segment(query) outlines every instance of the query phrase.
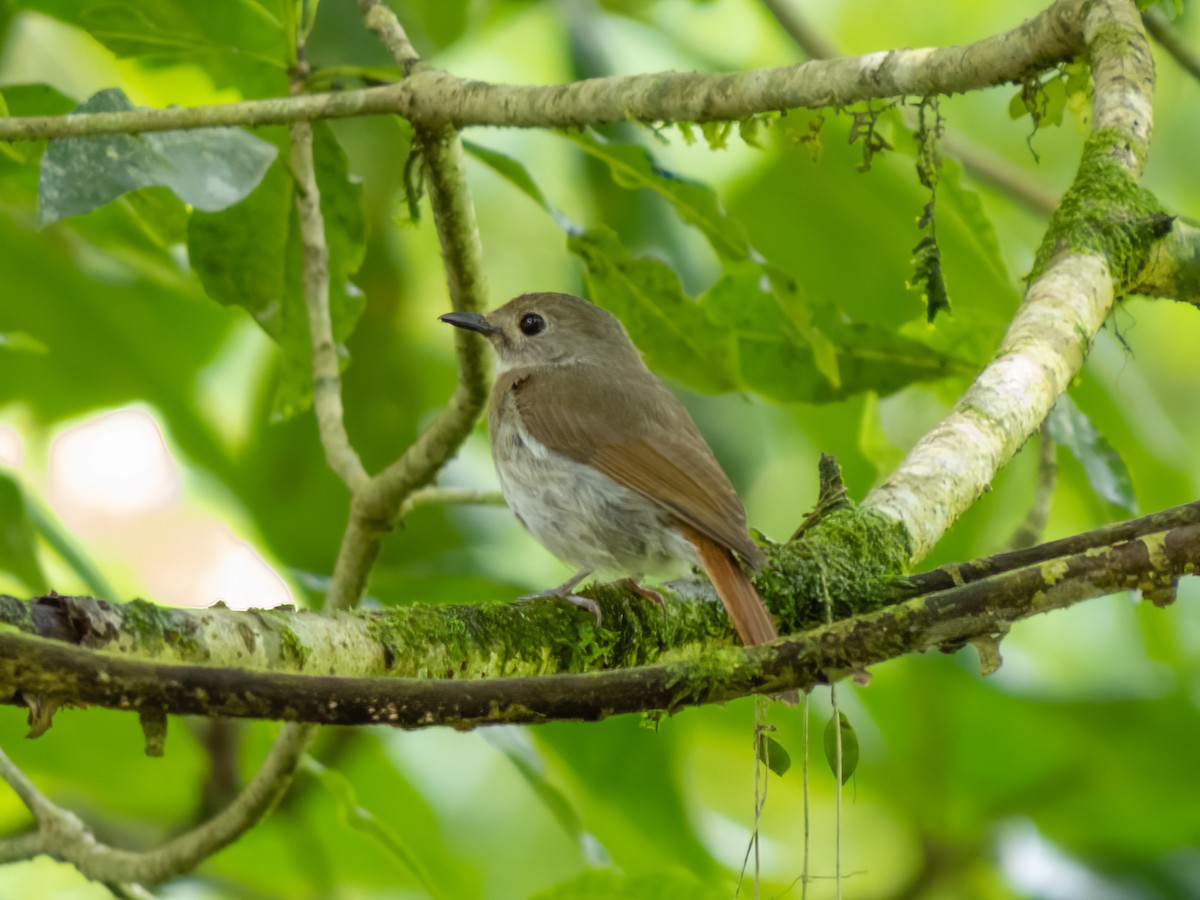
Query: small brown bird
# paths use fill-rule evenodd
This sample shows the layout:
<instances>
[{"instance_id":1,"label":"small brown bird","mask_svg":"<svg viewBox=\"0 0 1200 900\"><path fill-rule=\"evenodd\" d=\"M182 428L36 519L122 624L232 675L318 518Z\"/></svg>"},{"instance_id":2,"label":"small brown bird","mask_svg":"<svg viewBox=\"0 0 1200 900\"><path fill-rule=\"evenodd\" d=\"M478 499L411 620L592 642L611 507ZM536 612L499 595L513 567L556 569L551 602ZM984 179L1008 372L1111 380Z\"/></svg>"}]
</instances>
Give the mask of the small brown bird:
<instances>
[{"instance_id":1,"label":"small brown bird","mask_svg":"<svg viewBox=\"0 0 1200 900\"><path fill-rule=\"evenodd\" d=\"M491 395L488 424L491 446L503 494L520 521L551 553L581 571L547 595L560 595L597 611L594 603L569 592L593 571L640 576L668 571L682 562L701 565L714 585L744 645L757 645L777 638L776 627L738 558L757 570L764 554L748 536L743 505L684 406L648 368L620 322L607 311L573 295L557 293L523 294L488 315L456 312L440 316L441 321L486 335L498 358L498 376Z\"/></svg>"}]
</instances>

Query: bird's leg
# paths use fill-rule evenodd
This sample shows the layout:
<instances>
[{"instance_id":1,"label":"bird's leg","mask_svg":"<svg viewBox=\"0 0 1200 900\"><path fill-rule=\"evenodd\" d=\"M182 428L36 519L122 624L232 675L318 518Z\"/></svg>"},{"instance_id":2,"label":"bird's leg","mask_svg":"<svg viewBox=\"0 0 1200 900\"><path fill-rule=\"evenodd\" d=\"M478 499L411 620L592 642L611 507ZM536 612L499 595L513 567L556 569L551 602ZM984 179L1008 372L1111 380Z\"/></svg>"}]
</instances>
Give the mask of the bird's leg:
<instances>
[{"instance_id":1,"label":"bird's leg","mask_svg":"<svg viewBox=\"0 0 1200 900\"><path fill-rule=\"evenodd\" d=\"M653 589L640 584L637 578L632 577L628 577L620 580L616 583L624 586L640 596L655 603L665 614L666 611L665 600L661 593Z\"/></svg>"},{"instance_id":2,"label":"bird's leg","mask_svg":"<svg viewBox=\"0 0 1200 900\"><path fill-rule=\"evenodd\" d=\"M593 572L589 569L585 569L578 572L566 581L558 586L544 591L519 597L517 602L551 598L560 598L589 611L595 616L597 626L601 624L602 616L600 608L593 599L572 593L573 589Z\"/></svg>"}]
</instances>

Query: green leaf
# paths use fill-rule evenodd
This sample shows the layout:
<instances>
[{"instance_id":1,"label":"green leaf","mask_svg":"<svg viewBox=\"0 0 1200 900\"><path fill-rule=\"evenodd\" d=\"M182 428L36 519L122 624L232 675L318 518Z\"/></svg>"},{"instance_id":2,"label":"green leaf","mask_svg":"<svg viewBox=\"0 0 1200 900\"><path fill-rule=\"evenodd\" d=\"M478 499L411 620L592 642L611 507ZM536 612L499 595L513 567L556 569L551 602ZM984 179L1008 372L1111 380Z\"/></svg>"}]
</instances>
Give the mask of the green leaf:
<instances>
[{"instance_id":1,"label":"green leaf","mask_svg":"<svg viewBox=\"0 0 1200 900\"><path fill-rule=\"evenodd\" d=\"M1057 400L1046 421L1046 429L1051 438L1066 447L1082 465L1089 483L1096 494L1104 500L1132 513L1138 510L1129 471L1121 457L1068 395L1063 395Z\"/></svg>"},{"instance_id":2,"label":"green leaf","mask_svg":"<svg viewBox=\"0 0 1200 900\"><path fill-rule=\"evenodd\" d=\"M652 190L671 203L681 220L697 228L708 240L714 251L725 264L727 273L765 283L776 296L778 305L785 317L783 325L796 341L805 344L810 362L828 382L837 387L841 378L833 345L814 323L813 311L790 277L780 269L764 262L751 246L742 225L723 210L715 193L706 185L685 179L658 166L649 152L639 145L609 143L593 134L563 134L590 154L608 165L615 183L626 188ZM710 144L715 138L706 131Z\"/></svg>"},{"instance_id":3,"label":"green leaf","mask_svg":"<svg viewBox=\"0 0 1200 900\"><path fill-rule=\"evenodd\" d=\"M856 733L843 712L839 711L837 719L831 718L824 732L824 749L826 758L831 771L836 777L838 770L838 733L835 727L835 721L841 721L841 780L843 784L855 773L859 759L859 748Z\"/></svg>"},{"instance_id":4,"label":"green leaf","mask_svg":"<svg viewBox=\"0 0 1200 900\"><path fill-rule=\"evenodd\" d=\"M0 351L34 353L43 354L49 351L44 343L23 332L15 331L5 333L0 331Z\"/></svg>"},{"instance_id":5,"label":"green leaf","mask_svg":"<svg viewBox=\"0 0 1200 900\"><path fill-rule=\"evenodd\" d=\"M603 870L587 872L536 894L531 900L716 900L729 897L729 891L721 885L701 880L687 872L668 872L632 876L614 871Z\"/></svg>"},{"instance_id":6,"label":"green leaf","mask_svg":"<svg viewBox=\"0 0 1200 900\"><path fill-rule=\"evenodd\" d=\"M545 771L545 764L534 744L524 730L499 728L482 731L484 740L505 755L528 785L565 832L578 842L583 853L593 857L592 862L608 862L607 855L592 836L585 831L579 813L559 786L550 780ZM602 859L595 859L597 849L601 850Z\"/></svg>"},{"instance_id":7,"label":"green leaf","mask_svg":"<svg viewBox=\"0 0 1200 900\"><path fill-rule=\"evenodd\" d=\"M0 142L0 193L6 205L31 207L36 203L37 185L37 161L45 150L47 141ZM17 117L67 114L77 103L54 88L44 84L13 84L0 87L0 106L7 110L7 115Z\"/></svg>"},{"instance_id":8,"label":"green leaf","mask_svg":"<svg viewBox=\"0 0 1200 900\"><path fill-rule=\"evenodd\" d=\"M253 97L286 94L288 68L293 61L293 34L287 31L277 1L235 0L217 3L146 2L142 0L10 0L17 8L35 10L84 30L120 58L141 58L147 65L197 67L207 73L217 87L237 87L244 97Z\"/></svg>"},{"instance_id":9,"label":"green leaf","mask_svg":"<svg viewBox=\"0 0 1200 900\"><path fill-rule=\"evenodd\" d=\"M52 141L42 159L39 187L39 224L44 226L66 217L84 214L131 190L158 185L170 188L182 201L204 211L219 211L239 202L257 186L277 152L272 145L240 129L224 128L154 133L137 136L119 134L82 138L67 138ZM119 88L101 91L75 109L76 114L133 110L132 104Z\"/></svg>"},{"instance_id":10,"label":"green leaf","mask_svg":"<svg viewBox=\"0 0 1200 900\"><path fill-rule=\"evenodd\" d=\"M631 189L642 188L653 191L671 204L682 220L701 231L719 256L724 259L743 260L750 256L751 249L744 228L724 211L714 191L706 185L679 176L658 166L649 152L639 145L610 143L591 133L558 132L592 156L607 164L614 180L620 186Z\"/></svg>"},{"instance_id":11,"label":"green leaf","mask_svg":"<svg viewBox=\"0 0 1200 900\"><path fill-rule=\"evenodd\" d=\"M996 280L1002 283L1009 283L1009 275L993 222L984 207L980 196L964 184L965 176L961 163L953 157L943 157L939 185L938 201L942 212L951 211L965 224L965 233L970 236L984 261L989 265Z\"/></svg>"},{"instance_id":12,"label":"green leaf","mask_svg":"<svg viewBox=\"0 0 1200 900\"><path fill-rule=\"evenodd\" d=\"M555 223L567 233L579 232L580 228L551 204L524 164L507 155L464 139L461 144L465 150L512 184L551 216Z\"/></svg>"},{"instance_id":13,"label":"green leaf","mask_svg":"<svg viewBox=\"0 0 1200 900\"><path fill-rule=\"evenodd\" d=\"M280 347L282 358L282 375L275 399L273 416L283 420L304 411L311 402L311 351L302 278L302 251L294 202L294 181L282 157L271 166L259 187L243 202L218 213L194 212L188 227L189 258L208 295L221 304L244 307ZM366 243L361 185L351 180L344 152L327 124L314 124L314 162L329 253L330 303L335 341L342 342L351 335L364 306L361 294L348 281L361 264Z\"/></svg>"},{"instance_id":14,"label":"green leaf","mask_svg":"<svg viewBox=\"0 0 1200 900\"><path fill-rule=\"evenodd\" d=\"M757 754L759 760L778 776L783 776L791 767L790 753L776 739L764 733L759 735Z\"/></svg>"},{"instance_id":15,"label":"green leaf","mask_svg":"<svg viewBox=\"0 0 1200 900\"><path fill-rule=\"evenodd\" d=\"M313 775L330 794L336 803L339 817L345 826L361 832L376 841L419 881L427 893L435 897L444 896L430 877L418 857L391 827L359 804L356 792L350 781L338 771L325 766L306 754L301 764L303 771Z\"/></svg>"},{"instance_id":16,"label":"green leaf","mask_svg":"<svg viewBox=\"0 0 1200 900\"><path fill-rule=\"evenodd\" d=\"M920 343L873 324L850 322L837 310L826 306L817 308L817 327L835 354L841 383L833 385L815 363L813 349L798 333L781 306L780 291L768 292L751 270L721 279L700 300L713 325L734 335L738 378L742 385L766 397L782 402L828 402L869 390L887 396L914 382L934 380L970 370L956 359Z\"/></svg>"},{"instance_id":17,"label":"green leaf","mask_svg":"<svg viewBox=\"0 0 1200 900\"><path fill-rule=\"evenodd\" d=\"M47 590L50 586L42 569L36 545L36 537L34 525L30 518L23 489L16 480L4 471L0 471L0 569L14 576L31 592L41 592Z\"/></svg>"},{"instance_id":18,"label":"green leaf","mask_svg":"<svg viewBox=\"0 0 1200 900\"><path fill-rule=\"evenodd\" d=\"M568 248L581 258L586 266L590 298L614 313L623 323L651 367L664 376L677 379L696 390L712 392L733 390L738 384L733 372L732 336L713 327L702 306L685 294L674 271L658 260L632 257L611 229L599 227L568 238Z\"/></svg>"}]
</instances>

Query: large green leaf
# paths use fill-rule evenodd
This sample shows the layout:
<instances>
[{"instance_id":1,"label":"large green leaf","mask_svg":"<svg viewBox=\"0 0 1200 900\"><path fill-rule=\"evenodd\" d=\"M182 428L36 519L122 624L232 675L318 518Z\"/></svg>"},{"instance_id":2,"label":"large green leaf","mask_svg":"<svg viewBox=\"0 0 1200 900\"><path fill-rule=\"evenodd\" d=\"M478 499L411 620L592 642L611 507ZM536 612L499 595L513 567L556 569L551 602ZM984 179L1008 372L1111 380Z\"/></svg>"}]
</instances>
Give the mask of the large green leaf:
<instances>
[{"instance_id":1,"label":"large green leaf","mask_svg":"<svg viewBox=\"0 0 1200 900\"><path fill-rule=\"evenodd\" d=\"M545 194L524 165L517 159L465 139L462 143L465 150L509 182L550 215L553 219L565 232L571 233L580 229L573 223L549 201Z\"/></svg>"},{"instance_id":2,"label":"large green leaf","mask_svg":"<svg viewBox=\"0 0 1200 900\"><path fill-rule=\"evenodd\" d=\"M138 136L119 134L52 140L42 160L39 188L39 223L44 226L66 217L85 214L127 192L146 187L166 186L185 202L200 210L215 212L239 202L257 186L277 153L276 147L240 129L224 128L187 131L153 132ZM133 106L119 87L98 92L74 110L77 115L133 110Z\"/></svg>"},{"instance_id":3,"label":"large green leaf","mask_svg":"<svg viewBox=\"0 0 1200 900\"><path fill-rule=\"evenodd\" d=\"M209 296L223 304L244 307L279 346L282 356L282 376L274 407L276 418L287 418L305 410L311 401L311 352L302 278L303 254L295 209L294 181L284 161L278 158L256 190L246 200L219 213L194 213L188 229L189 257ZM335 341L343 342L352 332L363 309L362 295L348 280L362 262L365 244L365 223L362 210L362 187L350 177L346 155L327 124L314 126L314 161L329 254L330 303Z\"/></svg>"},{"instance_id":4,"label":"large green leaf","mask_svg":"<svg viewBox=\"0 0 1200 900\"><path fill-rule=\"evenodd\" d=\"M305 756L301 764L301 770L311 775L329 792L335 803L341 823L346 827L357 831L376 842L421 884L424 890L433 897L438 898L446 896L431 879L419 857L398 832L360 803L355 788L346 776L339 771L323 765L311 756Z\"/></svg>"},{"instance_id":5,"label":"large green leaf","mask_svg":"<svg viewBox=\"0 0 1200 900\"><path fill-rule=\"evenodd\" d=\"M914 382L929 381L967 370L951 356L937 352L920 343L871 324L849 322L834 308L821 308L818 323L834 347L841 381L836 387L823 376L816 365L810 347L796 336L795 329L779 309L779 291L768 292L754 271L745 272L720 279L700 300L712 323L736 337L738 369L742 385L776 401L828 402L867 390L886 396Z\"/></svg>"},{"instance_id":6,"label":"large green leaf","mask_svg":"<svg viewBox=\"0 0 1200 900\"><path fill-rule=\"evenodd\" d=\"M560 134L594 157L607 164L616 183L622 187L648 189L658 194L673 206L682 220L701 231L719 256L725 259L743 260L749 257L751 248L743 226L724 211L715 192L705 184L682 177L659 166L645 148L635 144L610 143L589 132L578 133L565 131Z\"/></svg>"},{"instance_id":7,"label":"large green leaf","mask_svg":"<svg viewBox=\"0 0 1200 900\"><path fill-rule=\"evenodd\" d=\"M568 247L581 258L586 266L591 299L619 317L653 369L665 376L675 378L698 390L716 392L731 390L738 385L734 373L731 335L713 327L702 306L685 294L674 271L658 260L632 257L609 228L599 227L568 238Z\"/></svg>"},{"instance_id":8,"label":"large green leaf","mask_svg":"<svg viewBox=\"0 0 1200 900\"><path fill-rule=\"evenodd\" d=\"M229 0L225 2L145 2L141 0L11 0L18 9L36 10L84 30L119 57L140 59L149 64L198 66L208 73L218 87L236 86L246 97L284 94L287 86L287 70L292 61L294 0Z\"/></svg>"}]
</instances>

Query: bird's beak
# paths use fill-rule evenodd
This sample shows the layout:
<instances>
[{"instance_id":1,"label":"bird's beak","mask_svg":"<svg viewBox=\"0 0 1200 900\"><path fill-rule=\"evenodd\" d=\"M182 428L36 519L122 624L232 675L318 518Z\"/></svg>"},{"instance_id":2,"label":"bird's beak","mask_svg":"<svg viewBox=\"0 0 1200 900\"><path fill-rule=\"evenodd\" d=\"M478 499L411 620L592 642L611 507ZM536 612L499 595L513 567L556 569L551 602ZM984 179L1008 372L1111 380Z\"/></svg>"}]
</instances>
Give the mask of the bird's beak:
<instances>
[{"instance_id":1,"label":"bird's beak","mask_svg":"<svg viewBox=\"0 0 1200 900\"><path fill-rule=\"evenodd\" d=\"M451 312L439 316L439 320L455 326L489 336L499 330L487 321L484 315L472 312Z\"/></svg>"}]
</instances>

